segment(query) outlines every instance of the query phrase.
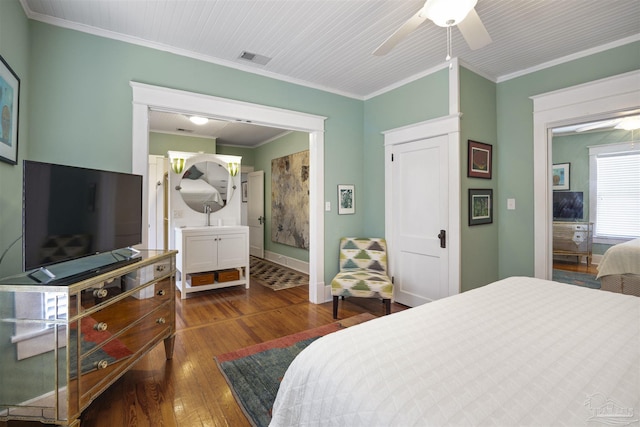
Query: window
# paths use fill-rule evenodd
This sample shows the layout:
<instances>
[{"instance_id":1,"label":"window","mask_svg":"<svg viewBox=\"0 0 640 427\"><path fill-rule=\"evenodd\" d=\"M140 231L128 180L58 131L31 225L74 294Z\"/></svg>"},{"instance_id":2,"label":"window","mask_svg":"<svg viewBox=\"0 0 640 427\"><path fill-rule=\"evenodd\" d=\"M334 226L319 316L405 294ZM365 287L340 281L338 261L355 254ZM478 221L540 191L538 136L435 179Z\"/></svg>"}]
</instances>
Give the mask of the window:
<instances>
[{"instance_id":1,"label":"window","mask_svg":"<svg viewBox=\"0 0 640 427\"><path fill-rule=\"evenodd\" d=\"M590 204L591 218L594 223L594 243L616 243L634 238L640 237L640 144L627 143L592 147L589 149L591 182L590 189Z\"/></svg>"}]
</instances>

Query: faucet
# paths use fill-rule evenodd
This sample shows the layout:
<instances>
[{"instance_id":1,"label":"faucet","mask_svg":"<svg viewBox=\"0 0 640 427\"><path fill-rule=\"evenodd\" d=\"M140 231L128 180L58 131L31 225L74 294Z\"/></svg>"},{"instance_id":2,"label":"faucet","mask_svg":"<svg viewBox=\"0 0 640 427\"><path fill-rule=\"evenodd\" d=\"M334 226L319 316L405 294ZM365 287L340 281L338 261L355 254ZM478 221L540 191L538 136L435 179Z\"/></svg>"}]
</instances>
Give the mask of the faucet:
<instances>
[{"instance_id":1,"label":"faucet","mask_svg":"<svg viewBox=\"0 0 640 427\"><path fill-rule=\"evenodd\" d=\"M204 204L204 212L206 215L206 226L210 226L210 217L211 211L212 213L211 206L208 204Z\"/></svg>"}]
</instances>

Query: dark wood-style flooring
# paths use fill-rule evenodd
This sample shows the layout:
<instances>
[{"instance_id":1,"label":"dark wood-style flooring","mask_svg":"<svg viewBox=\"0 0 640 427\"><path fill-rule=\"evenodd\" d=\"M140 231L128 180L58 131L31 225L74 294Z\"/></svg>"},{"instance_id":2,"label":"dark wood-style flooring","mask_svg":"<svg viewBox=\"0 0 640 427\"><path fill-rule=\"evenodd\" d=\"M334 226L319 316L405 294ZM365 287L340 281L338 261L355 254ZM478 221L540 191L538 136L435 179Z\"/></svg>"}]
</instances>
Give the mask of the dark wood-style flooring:
<instances>
[{"instance_id":1,"label":"dark wood-style flooring","mask_svg":"<svg viewBox=\"0 0 640 427\"><path fill-rule=\"evenodd\" d=\"M249 291L239 287L192 294L187 300L176 299L176 313L177 331L173 360L165 360L164 346L160 344L142 359L128 372L92 403L82 414L82 427L144 427L176 426L185 427L214 426L250 426L215 363L214 356L333 322L331 302L318 305L308 303L308 286L274 291L252 281ZM352 298L340 302L339 319L365 312L380 316L384 314L384 305L377 299ZM10 421L0 423L0 427L44 426L38 422ZM393 303L392 312L404 310L404 306Z\"/></svg>"}]
</instances>

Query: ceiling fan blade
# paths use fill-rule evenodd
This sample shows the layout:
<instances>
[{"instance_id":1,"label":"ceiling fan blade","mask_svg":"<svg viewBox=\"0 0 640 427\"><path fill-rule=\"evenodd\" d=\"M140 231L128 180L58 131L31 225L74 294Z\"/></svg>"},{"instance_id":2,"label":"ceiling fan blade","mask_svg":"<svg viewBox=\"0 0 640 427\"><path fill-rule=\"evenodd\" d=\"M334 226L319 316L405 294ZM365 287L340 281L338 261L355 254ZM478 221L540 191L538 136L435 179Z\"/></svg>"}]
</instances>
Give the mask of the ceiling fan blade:
<instances>
[{"instance_id":1,"label":"ceiling fan blade","mask_svg":"<svg viewBox=\"0 0 640 427\"><path fill-rule=\"evenodd\" d=\"M457 25L465 40L471 49L474 50L479 49L491 43L492 40L475 9L471 9L467 16L460 22Z\"/></svg>"},{"instance_id":2,"label":"ceiling fan blade","mask_svg":"<svg viewBox=\"0 0 640 427\"><path fill-rule=\"evenodd\" d=\"M373 53L375 56L383 56L393 49L397 44L427 19L426 16L421 16L421 9L407 21L378 47Z\"/></svg>"}]
</instances>

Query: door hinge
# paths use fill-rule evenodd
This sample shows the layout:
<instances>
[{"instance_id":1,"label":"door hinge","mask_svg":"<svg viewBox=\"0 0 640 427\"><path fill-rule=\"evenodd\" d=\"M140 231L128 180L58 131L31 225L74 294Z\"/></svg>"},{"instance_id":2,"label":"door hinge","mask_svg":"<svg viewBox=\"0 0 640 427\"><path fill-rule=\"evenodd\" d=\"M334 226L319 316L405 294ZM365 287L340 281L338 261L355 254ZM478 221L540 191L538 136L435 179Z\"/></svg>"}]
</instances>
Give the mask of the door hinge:
<instances>
[{"instance_id":1,"label":"door hinge","mask_svg":"<svg viewBox=\"0 0 640 427\"><path fill-rule=\"evenodd\" d=\"M395 277L393 276L392 275L391 280L392 284L395 284Z\"/></svg>"},{"instance_id":2,"label":"door hinge","mask_svg":"<svg viewBox=\"0 0 640 427\"><path fill-rule=\"evenodd\" d=\"M391 156L391 160L393 163L394 159L394 155L392 152Z\"/></svg>"}]
</instances>

